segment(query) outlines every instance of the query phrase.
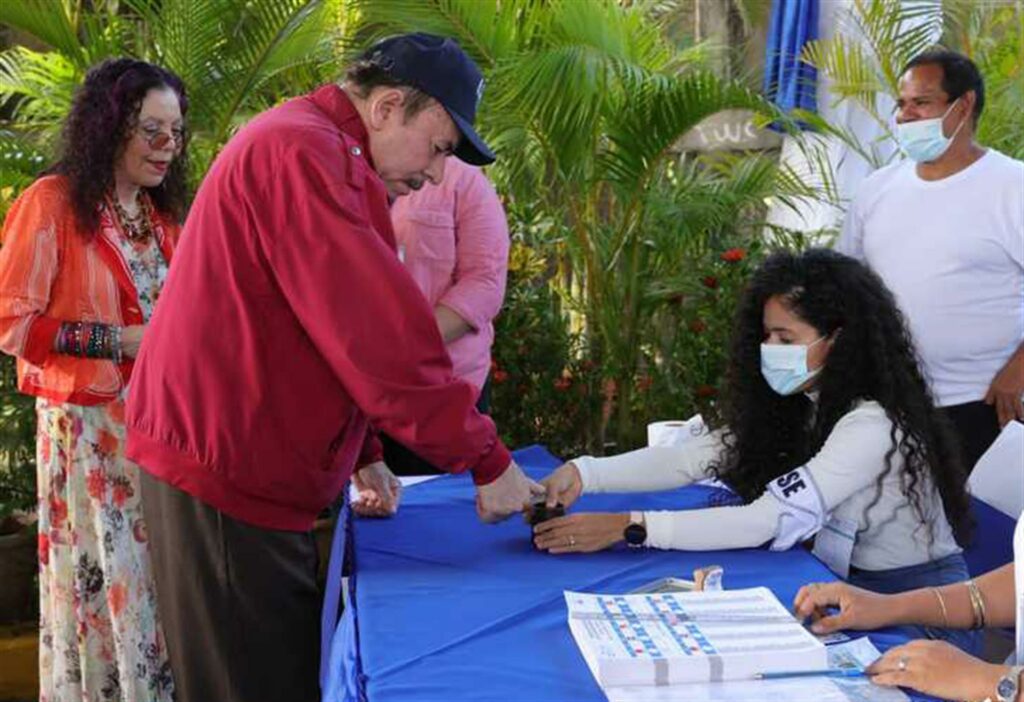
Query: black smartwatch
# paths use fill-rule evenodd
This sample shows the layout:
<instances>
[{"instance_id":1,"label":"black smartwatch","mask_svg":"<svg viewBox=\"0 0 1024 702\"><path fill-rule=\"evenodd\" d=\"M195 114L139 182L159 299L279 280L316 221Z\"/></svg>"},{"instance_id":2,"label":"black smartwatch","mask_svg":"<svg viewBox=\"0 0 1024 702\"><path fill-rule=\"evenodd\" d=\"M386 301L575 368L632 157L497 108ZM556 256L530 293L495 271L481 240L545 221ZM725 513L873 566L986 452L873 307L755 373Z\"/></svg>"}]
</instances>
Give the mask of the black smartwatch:
<instances>
[{"instance_id":1,"label":"black smartwatch","mask_svg":"<svg viewBox=\"0 0 1024 702\"><path fill-rule=\"evenodd\" d=\"M625 541L629 546L634 548L643 546L647 538L647 531L645 526L642 512L635 511L630 513L630 522L625 528L623 534Z\"/></svg>"}]
</instances>

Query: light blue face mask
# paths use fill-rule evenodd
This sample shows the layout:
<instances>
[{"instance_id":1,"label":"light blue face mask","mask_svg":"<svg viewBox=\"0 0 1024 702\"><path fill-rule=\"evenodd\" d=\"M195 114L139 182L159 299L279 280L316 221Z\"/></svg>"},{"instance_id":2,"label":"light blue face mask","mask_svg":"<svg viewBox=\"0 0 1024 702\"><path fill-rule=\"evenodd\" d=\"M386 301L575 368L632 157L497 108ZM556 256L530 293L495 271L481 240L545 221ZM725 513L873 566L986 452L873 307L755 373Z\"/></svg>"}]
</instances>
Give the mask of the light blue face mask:
<instances>
[{"instance_id":1,"label":"light blue face mask","mask_svg":"<svg viewBox=\"0 0 1024 702\"><path fill-rule=\"evenodd\" d=\"M777 393L784 396L793 394L809 380L815 377L820 372L821 368L809 370L807 366L808 349L826 338L822 337L808 345L784 344L761 344L761 372L769 386Z\"/></svg>"},{"instance_id":2,"label":"light blue face mask","mask_svg":"<svg viewBox=\"0 0 1024 702\"><path fill-rule=\"evenodd\" d=\"M962 120L952 135L948 138L944 136L942 125L945 118L959 99L957 97L942 116L930 119L923 119L896 125L896 135L900 146L910 159L918 163L934 161L942 156L948 149L953 140L967 119Z\"/></svg>"}]
</instances>

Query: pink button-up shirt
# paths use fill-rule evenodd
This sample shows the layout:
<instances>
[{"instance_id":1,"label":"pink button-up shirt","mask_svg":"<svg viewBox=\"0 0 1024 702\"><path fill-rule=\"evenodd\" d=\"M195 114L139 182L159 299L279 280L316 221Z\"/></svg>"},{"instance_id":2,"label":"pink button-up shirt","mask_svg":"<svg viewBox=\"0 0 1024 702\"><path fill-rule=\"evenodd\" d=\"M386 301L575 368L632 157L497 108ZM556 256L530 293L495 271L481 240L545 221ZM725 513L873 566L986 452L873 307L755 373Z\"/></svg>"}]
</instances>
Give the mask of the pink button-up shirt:
<instances>
[{"instance_id":1,"label":"pink button-up shirt","mask_svg":"<svg viewBox=\"0 0 1024 702\"><path fill-rule=\"evenodd\" d=\"M509 247L509 236L504 210L492 186L481 170L451 158L446 161L444 181L438 186L427 184L420 190L397 199L392 207L392 219L400 257L432 306L443 305L457 314L473 328L447 346L457 376L473 384L479 390L486 380L490 364L490 351L494 338L493 320L500 310L505 292Z\"/></svg>"}]
</instances>

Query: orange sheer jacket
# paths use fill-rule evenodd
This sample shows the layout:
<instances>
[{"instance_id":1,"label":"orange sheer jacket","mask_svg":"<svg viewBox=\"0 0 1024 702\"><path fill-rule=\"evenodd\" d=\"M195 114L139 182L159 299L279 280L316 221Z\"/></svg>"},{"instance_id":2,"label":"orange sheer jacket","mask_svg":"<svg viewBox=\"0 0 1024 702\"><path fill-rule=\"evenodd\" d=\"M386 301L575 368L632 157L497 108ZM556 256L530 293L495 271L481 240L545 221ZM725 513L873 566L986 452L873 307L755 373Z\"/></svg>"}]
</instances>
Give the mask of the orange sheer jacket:
<instances>
[{"instance_id":1,"label":"orange sheer jacket","mask_svg":"<svg viewBox=\"0 0 1024 702\"><path fill-rule=\"evenodd\" d=\"M133 278L116 242L121 235L109 207L102 205L99 229L93 237L84 234L74 216L67 180L62 176L44 176L29 187L13 204L4 222L0 252L0 350L18 358L19 389L25 393L57 401L85 405L103 404L117 397L129 379L133 363L130 359L120 364L104 359L89 359L54 353L53 346L61 323L76 321L128 326L144 323ZM179 232L179 225L154 213L154 230L159 246L169 264Z\"/></svg>"}]
</instances>

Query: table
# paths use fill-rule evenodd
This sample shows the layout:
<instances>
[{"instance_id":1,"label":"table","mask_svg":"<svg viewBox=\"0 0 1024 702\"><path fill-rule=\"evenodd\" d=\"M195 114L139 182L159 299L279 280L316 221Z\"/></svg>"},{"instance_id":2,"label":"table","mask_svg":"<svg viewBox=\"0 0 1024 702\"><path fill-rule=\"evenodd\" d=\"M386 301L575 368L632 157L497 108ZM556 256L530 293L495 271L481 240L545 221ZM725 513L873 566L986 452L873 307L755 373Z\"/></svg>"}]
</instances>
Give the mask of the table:
<instances>
[{"instance_id":1,"label":"table","mask_svg":"<svg viewBox=\"0 0 1024 702\"><path fill-rule=\"evenodd\" d=\"M722 564L726 589L767 585L783 603L790 604L800 586L808 582L835 580L835 576L806 550L798 548L785 552L752 549L718 552L690 552L619 548L595 554L554 556L532 549L528 526L516 517L497 525L482 525L476 520L472 482L468 476L444 476L406 489L399 515L389 520L351 520L335 540L331 574L336 577L344 537L349 541L349 604L336 628L326 628L323 682L325 701L430 702L529 700L533 702L600 702L605 699L578 651L568 627L562 591L625 592L667 574L688 578L696 566ZM674 509L702 507L726 494L716 487L694 486L658 494L584 495L574 510ZM516 451L515 458L531 477L540 478L561 462L540 446ZM881 651L907 639L896 629L871 636Z\"/></svg>"}]
</instances>

